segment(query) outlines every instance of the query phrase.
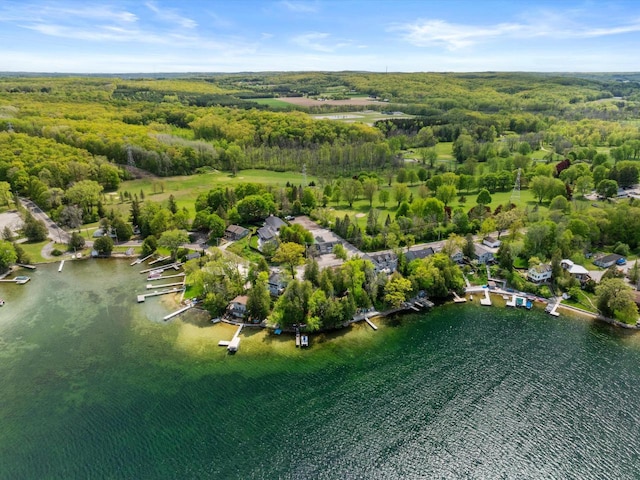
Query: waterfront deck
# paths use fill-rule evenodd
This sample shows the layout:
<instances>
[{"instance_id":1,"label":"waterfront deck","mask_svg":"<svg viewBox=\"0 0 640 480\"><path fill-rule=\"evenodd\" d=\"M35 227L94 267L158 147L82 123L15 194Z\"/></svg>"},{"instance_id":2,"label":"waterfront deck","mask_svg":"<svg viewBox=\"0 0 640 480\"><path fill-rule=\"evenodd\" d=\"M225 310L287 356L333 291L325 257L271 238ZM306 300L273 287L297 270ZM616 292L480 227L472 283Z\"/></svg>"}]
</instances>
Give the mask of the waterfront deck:
<instances>
[{"instance_id":1,"label":"waterfront deck","mask_svg":"<svg viewBox=\"0 0 640 480\"><path fill-rule=\"evenodd\" d=\"M58 270L58 272L62 272L64 266L65 260L61 260Z\"/></svg>"},{"instance_id":2,"label":"waterfront deck","mask_svg":"<svg viewBox=\"0 0 640 480\"><path fill-rule=\"evenodd\" d=\"M454 297L454 303L463 303L467 301L467 299L465 298L460 297L455 291L452 291L452 293Z\"/></svg>"},{"instance_id":3,"label":"waterfront deck","mask_svg":"<svg viewBox=\"0 0 640 480\"><path fill-rule=\"evenodd\" d=\"M180 288L174 288L167 290L157 291L145 294L143 294L137 295L137 299L138 303L143 303L146 299L146 298L163 295L182 292L184 289L184 287Z\"/></svg>"},{"instance_id":4,"label":"waterfront deck","mask_svg":"<svg viewBox=\"0 0 640 480\"><path fill-rule=\"evenodd\" d=\"M142 270L138 273L144 274L142 273L148 273L155 270L156 271L160 271L165 272L163 271L171 269L178 270L182 266L182 262L177 262L170 264L153 268L150 268Z\"/></svg>"},{"instance_id":5,"label":"waterfront deck","mask_svg":"<svg viewBox=\"0 0 640 480\"><path fill-rule=\"evenodd\" d=\"M0 282L9 283L15 283L21 285L25 284L31 280L31 278L27 276L17 276L11 279L0 279Z\"/></svg>"},{"instance_id":6,"label":"waterfront deck","mask_svg":"<svg viewBox=\"0 0 640 480\"><path fill-rule=\"evenodd\" d=\"M481 305L486 306L490 306L493 304L492 303L488 289L484 289L484 298L481 298L480 303Z\"/></svg>"},{"instance_id":7,"label":"waterfront deck","mask_svg":"<svg viewBox=\"0 0 640 480\"><path fill-rule=\"evenodd\" d=\"M139 258L133 261L130 265L130 266L134 266L144 262L153 256L153 254L151 254L143 258Z\"/></svg>"},{"instance_id":8,"label":"waterfront deck","mask_svg":"<svg viewBox=\"0 0 640 480\"><path fill-rule=\"evenodd\" d=\"M243 324L240 324L237 330L231 340L229 341L220 340L217 345L227 347L228 352L233 353L237 351L239 347L240 342L240 338L239 336L244 326Z\"/></svg>"},{"instance_id":9,"label":"waterfront deck","mask_svg":"<svg viewBox=\"0 0 640 480\"><path fill-rule=\"evenodd\" d=\"M191 304L169 314L164 317L163 318L164 321L167 321L187 311L192 308L193 308L194 304Z\"/></svg>"},{"instance_id":10,"label":"waterfront deck","mask_svg":"<svg viewBox=\"0 0 640 480\"><path fill-rule=\"evenodd\" d=\"M378 329L378 328L369 318L365 317L364 318L365 322L375 331L379 330Z\"/></svg>"}]
</instances>

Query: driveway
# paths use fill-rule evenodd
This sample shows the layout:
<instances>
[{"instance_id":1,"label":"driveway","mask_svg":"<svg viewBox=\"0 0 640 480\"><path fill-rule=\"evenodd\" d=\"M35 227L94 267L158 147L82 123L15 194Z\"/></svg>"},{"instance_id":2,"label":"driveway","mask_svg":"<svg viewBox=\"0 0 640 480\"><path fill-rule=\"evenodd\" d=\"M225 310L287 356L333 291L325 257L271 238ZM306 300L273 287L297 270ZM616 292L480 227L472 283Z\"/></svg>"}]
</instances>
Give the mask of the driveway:
<instances>
[{"instance_id":1,"label":"driveway","mask_svg":"<svg viewBox=\"0 0 640 480\"><path fill-rule=\"evenodd\" d=\"M70 236L63 228L59 226L42 210L32 201L24 198L20 198L20 201L24 208L28 210L37 220L43 221L47 228L48 232L48 237L55 242L66 244L70 243Z\"/></svg>"}]
</instances>

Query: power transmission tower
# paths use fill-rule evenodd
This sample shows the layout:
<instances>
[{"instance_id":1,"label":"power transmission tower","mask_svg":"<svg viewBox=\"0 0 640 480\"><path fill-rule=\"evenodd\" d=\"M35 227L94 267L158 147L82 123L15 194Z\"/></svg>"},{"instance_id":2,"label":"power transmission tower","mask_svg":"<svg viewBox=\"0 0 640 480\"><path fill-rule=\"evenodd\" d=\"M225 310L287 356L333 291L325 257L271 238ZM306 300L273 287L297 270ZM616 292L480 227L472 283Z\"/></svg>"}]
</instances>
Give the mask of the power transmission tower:
<instances>
[{"instance_id":1,"label":"power transmission tower","mask_svg":"<svg viewBox=\"0 0 640 480\"><path fill-rule=\"evenodd\" d=\"M126 149L127 151L127 165L133 167L135 167L136 166L132 151L132 149L130 145L127 145Z\"/></svg>"},{"instance_id":2,"label":"power transmission tower","mask_svg":"<svg viewBox=\"0 0 640 480\"><path fill-rule=\"evenodd\" d=\"M517 175L512 193L510 199L510 203L516 204L517 201L518 203L520 199L521 177L521 168L519 168L517 174Z\"/></svg>"}]
</instances>

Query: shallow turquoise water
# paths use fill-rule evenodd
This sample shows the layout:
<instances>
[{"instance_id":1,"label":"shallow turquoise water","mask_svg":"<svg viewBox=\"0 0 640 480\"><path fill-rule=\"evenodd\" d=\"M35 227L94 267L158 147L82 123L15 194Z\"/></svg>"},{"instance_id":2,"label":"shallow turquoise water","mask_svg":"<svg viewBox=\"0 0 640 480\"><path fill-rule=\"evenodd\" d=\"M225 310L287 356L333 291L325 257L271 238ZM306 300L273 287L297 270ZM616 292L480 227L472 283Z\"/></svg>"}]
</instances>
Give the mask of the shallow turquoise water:
<instances>
[{"instance_id":1,"label":"shallow turquoise water","mask_svg":"<svg viewBox=\"0 0 640 480\"><path fill-rule=\"evenodd\" d=\"M27 286L1 285L0 296L9 301L0 311L0 478L315 478L326 479L359 478L638 478L640 425L635 404L640 397L640 337L589 321L550 317L538 312L454 305L388 322L376 333L362 326L329 338L313 339L309 351L296 351L291 342L247 331L237 355L228 357L215 343L229 333L221 326L212 327L191 317L166 323L160 319L169 309L156 298L137 305L135 295L143 292L146 280L124 261L67 262L61 274L55 266L38 268Z\"/></svg>"}]
</instances>

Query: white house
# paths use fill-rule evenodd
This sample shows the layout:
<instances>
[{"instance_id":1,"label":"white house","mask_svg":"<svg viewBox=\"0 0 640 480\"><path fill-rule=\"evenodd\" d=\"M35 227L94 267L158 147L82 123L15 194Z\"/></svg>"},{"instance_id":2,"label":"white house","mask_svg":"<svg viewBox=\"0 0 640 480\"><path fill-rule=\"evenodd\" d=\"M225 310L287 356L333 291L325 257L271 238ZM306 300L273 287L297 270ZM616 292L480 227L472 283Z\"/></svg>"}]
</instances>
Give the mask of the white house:
<instances>
[{"instance_id":1,"label":"white house","mask_svg":"<svg viewBox=\"0 0 640 480\"><path fill-rule=\"evenodd\" d=\"M585 282L590 279L588 271L585 267L579 265L568 259L562 259L561 262L561 267L569 272L571 276L577 279L581 282Z\"/></svg>"},{"instance_id":2,"label":"white house","mask_svg":"<svg viewBox=\"0 0 640 480\"><path fill-rule=\"evenodd\" d=\"M552 269L551 265L547 264L539 264L529 268L527 272L527 277L529 281L537 283L543 282L552 279Z\"/></svg>"},{"instance_id":3,"label":"white house","mask_svg":"<svg viewBox=\"0 0 640 480\"><path fill-rule=\"evenodd\" d=\"M248 296L236 296L230 303L228 307L229 313L235 317L240 318L245 317L247 310L247 306Z\"/></svg>"},{"instance_id":4,"label":"white house","mask_svg":"<svg viewBox=\"0 0 640 480\"><path fill-rule=\"evenodd\" d=\"M501 243L501 241L492 237L488 236L484 238L482 243L486 246L492 248L496 248L500 247Z\"/></svg>"}]
</instances>

